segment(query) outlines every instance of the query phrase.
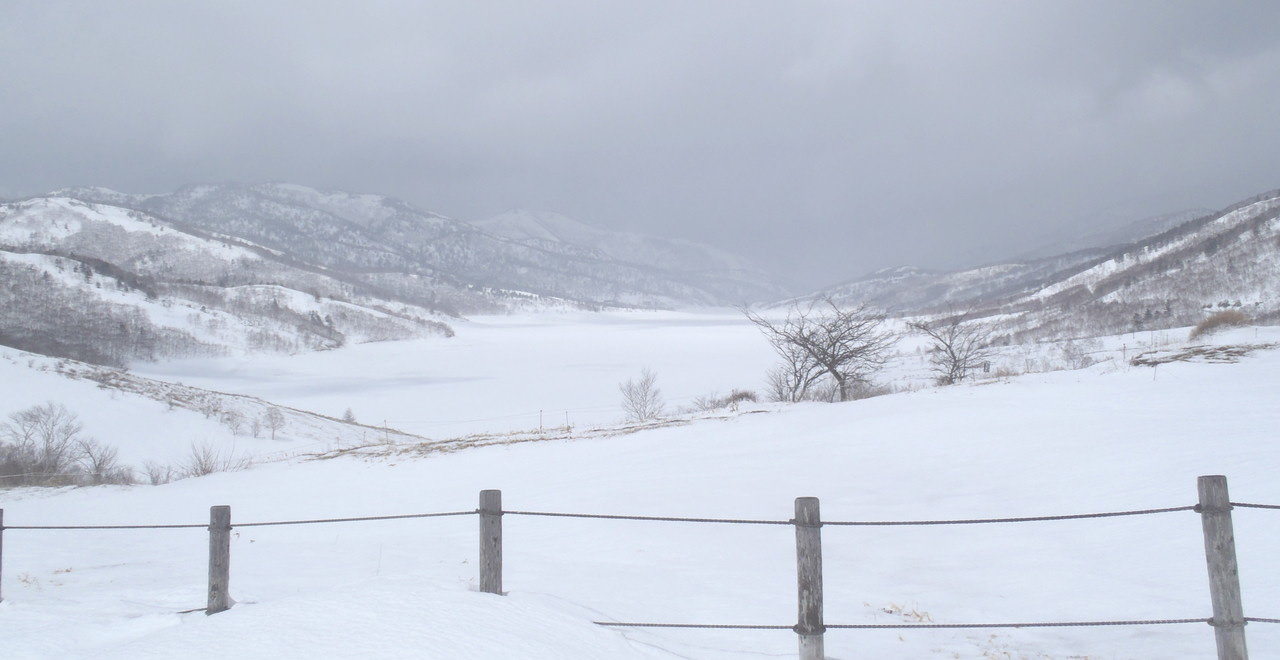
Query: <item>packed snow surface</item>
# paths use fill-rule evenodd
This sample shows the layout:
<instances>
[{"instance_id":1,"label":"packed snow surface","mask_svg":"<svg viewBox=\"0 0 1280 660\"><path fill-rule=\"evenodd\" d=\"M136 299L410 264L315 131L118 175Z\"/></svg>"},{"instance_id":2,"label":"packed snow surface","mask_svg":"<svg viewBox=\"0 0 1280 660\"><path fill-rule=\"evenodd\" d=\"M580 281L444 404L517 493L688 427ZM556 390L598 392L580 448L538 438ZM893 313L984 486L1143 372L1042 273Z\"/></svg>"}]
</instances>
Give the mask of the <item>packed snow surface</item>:
<instances>
[{"instance_id":1,"label":"packed snow surface","mask_svg":"<svg viewBox=\"0 0 1280 660\"><path fill-rule=\"evenodd\" d=\"M1234 501L1278 504L1280 350L1258 349L1228 364L1175 359L1154 368L1127 365L1142 337L1126 336L1098 342L1116 354L1086 369L997 378L948 388L923 388L844 404L758 405L632 433L602 431L621 418L617 384L650 366L672 409L698 395L760 386L772 358L764 339L736 315L666 313L483 319L459 326L457 338L362 346L306 356L152 364L145 373L338 416L348 406L359 418L433 436L521 430L536 437L539 409L547 439L418 456L370 450L326 460L279 461L161 486L0 490L4 522L0 658L449 658L453 660L795 657L797 636L789 630L679 630L600 627L592 621L792 625L796 617L794 533L790 526L504 516L504 597L477 592L477 522L474 516L236 528L232 537L231 611L204 616L208 542L205 529L23 530L24 525L205 524L212 505L231 505L234 523L474 510L480 489L502 489L505 510L788 521L797 496L819 496L825 521L931 520L1089 513L1195 505L1198 475L1226 474ZM1181 511L1132 517L983 525L822 528L827 624L965 623L1209 618L1210 606L1199 515ZM1203 625L963 630L828 630L828 658L1212 658L1213 629ZM4 392L13 408L54 397L82 416L88 433L123 446L150 423L202 422L74 382L6 362ZM1280 618L1280 511L1238 508L1233 512L1246 616ZM1280 657L1280 626L1258 622L1246 630L1255 657ZM1280 330L1250 328L1215 336L1211 343L1261 345L1280 342ZM895 369L906 370L922 360L909 352ZM1182 347L1175 339L1161 350L1174 357Z\"/></svg>"}]
</instances>

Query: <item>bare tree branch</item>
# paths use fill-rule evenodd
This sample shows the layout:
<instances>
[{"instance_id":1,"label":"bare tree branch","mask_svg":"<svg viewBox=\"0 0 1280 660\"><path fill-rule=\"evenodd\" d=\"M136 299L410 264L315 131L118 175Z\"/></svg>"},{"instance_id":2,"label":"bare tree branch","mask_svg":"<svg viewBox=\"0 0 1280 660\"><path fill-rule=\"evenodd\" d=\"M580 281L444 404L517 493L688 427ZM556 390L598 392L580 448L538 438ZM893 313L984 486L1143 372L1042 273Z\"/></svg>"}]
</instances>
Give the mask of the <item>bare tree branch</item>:
<instances>
[{"instance_id":1,"label":"bare tree branch","mask_svg":"<svg viewBox=\"0 0 1280 660\"><path fill-rule=\"evenodd\" d=\"M630 379L618 385L623 396L622 407L628 421L643 423L659 418L663 414L664 406L660 390L656 385L656 375L652 370L644 368L638 380Z\"/></svg>"},{"instance_id":2,"label":"bare tree branch","mask_svg":"<svg viewBox=\"0 0 1280 660\"><path fill-rule=\"evenodd\" d=\"M868 383L871 375L884 366L895 339L893 334L882 329L885 316L865 305L843 309L827 296L813 301L803 308L794 304L783 321L772 321L746 308L740 308L746 317L761 330L783 361L782 366L769 373L771 388L794 401L803 400L818 382L827 377L834 381L840 402L849 400L854 385Z\"/></svg>"},{"instance_id":3,"label":"bare tree branch","mask_svg":"<svg viewBox=\"0 0 1280 660\"><path fill-rule=\"evenodd\" d=\"M991 354L991 330L988 325L972 321L966 322L969 314L965 312L932 322L918 321L909 323L908 327L929 337L933 343L930 362L940 385L949 385L957 383L966 377L970 369L987 360Z\"/></svg>"}]
</instances>

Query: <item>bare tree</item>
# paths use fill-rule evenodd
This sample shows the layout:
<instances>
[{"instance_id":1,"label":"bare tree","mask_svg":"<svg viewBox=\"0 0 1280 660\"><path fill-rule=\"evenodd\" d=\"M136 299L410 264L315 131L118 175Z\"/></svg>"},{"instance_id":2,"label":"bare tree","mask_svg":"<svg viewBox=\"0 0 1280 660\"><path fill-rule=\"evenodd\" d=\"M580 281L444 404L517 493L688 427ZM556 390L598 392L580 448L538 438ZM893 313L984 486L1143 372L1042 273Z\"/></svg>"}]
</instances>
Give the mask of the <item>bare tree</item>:
<instances>
[{"instance_id":1,"label":"bare tree","mask_svg":"<svg viewBox=\"0 0 1280 660\"><path fill-rule=\"evenodd\" d=\"M240 435L242 429L244 424L244 416L240 411L233 409L228 409L221 413L221 422L230 429L233 435Z\"/></svg>"},{"instance_id":2,"label":"bare tree","mask_svg":"<svg viewBox=\"0 0 1280 660\"><path fill-rule=\"evenodd\" d=\"M656 384L656 374L648 368L643 368L639 379L629 379L618 386L623 396L622 407L628 421L638 422L642 423L656 419L662 415L664 406L660 391Z\"/></svg>"},{"instance_id":3,"label":"bare tree","mask_svg":"<svg viewBox=\"0 0 1280 660\"><path fill-rule=\"evenodd\" d=\"M6 471L15 471L15 475L27 483L39 484L50 483L71 476L71 471L80 457L78 441L82 426L76 415L59 403L48 402L10 414L10 421L0 429L4 442Z\"/></svg>"},{"instance_id":4,"label":"bare tree","mask_svg":"<svg viewBox=\"0 0 1280 660\"><path fill-rule=\"evenodd\" d=\"M286 422L284 415L280 409L276 407L271 407L265 413L263 417L263 421L265 425L270 431L272 440L275 440L276 432L284 427Z\"/></svg>"},{"instance_id":5,"label":"bare tree","mask_svg":"<svg viewBox=\"0 0 1280 660\"><path fill-rule=\"evenodd\" d=\"M967 321L968 312L931 322L919 321L908 323L910 328L927 336L933 341L929 364L937 375L937 382L942 385L955 384L965 378L969 371L991 357L991 330L988 325L973 321Z\"/></svg>"},{"instance_id":6,"label":"bare tree","mask_svg":"<svg viewBox=\"0 0 1280 660\"><path fill-rule=\"evenodd\" d=\"M118 449L113 446L104 445L91 438L78 439L78 461L89 483L97 485L104 484L133 484L136 480L132 468L120 465L118 461Z\"/></svg>"},{"instance_id":7,"label":"bare tree","mask_svg":"<svg viewBox=\"0 0 1280 660\"><path fill-rule=\"evenodd\" d=\"M810 399L815 392L815 388L823 379L825 372L811 355L798 344L774 345L783 361L768 372L766 378L770 398L775 401L792 403Z\"/></svg>"},{"instance_id":8,"label":"bare tree","mask_svg":"<svg viewBox=\"0 0 1280 660\"><path fill-rule=\"evenodd\" d=\"M834 384L838 400L847 402L854 393L857 385L869 384L870 377L884 365L895 339L892 333L881 329L886 316L864 305L844 309L828 297L821 297L804 306L793 305L784 320L772 321L746 308L741 308L746 317L760 329L783 360L782 366L770 374L770 386L793 400L806 399L821 381L828 379Z\"/></svg>"}]
</instances>

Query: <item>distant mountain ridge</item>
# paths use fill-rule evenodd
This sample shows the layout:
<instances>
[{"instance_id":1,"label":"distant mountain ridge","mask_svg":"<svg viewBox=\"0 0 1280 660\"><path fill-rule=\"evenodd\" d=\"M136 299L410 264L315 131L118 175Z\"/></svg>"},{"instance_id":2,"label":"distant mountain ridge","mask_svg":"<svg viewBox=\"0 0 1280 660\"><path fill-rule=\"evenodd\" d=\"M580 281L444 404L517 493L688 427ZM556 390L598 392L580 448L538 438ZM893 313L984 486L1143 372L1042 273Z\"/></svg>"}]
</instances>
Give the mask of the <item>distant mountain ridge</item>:
<instances>
[{"instance_id":1,"label":"distant mountain ridge","mask_svg":"<svg viewBox=\"0 0 1280 660\"><path fill-rule=\"evenodd\" d=\"M1003 316L1002 326L1010 333L1010 340L1023 341L1029 336L1085 336L1191 325L1217 309L1239 309L1262 322L1280 321L1280 190L1272 190L1134 241L1105 248L1093 248L1056 256L951 272L928 271L909 267L886 269L819 292L810 297L829 297L844 304L866 302L905 315L967 313L972 316Z\"/></svg>"},{"instance_id":2,"label":"distant mountain ridge","mask_svg":"<svg viewBox=\"0 0 1280 660\"><path fill-rule=\"evenodd\" d=\"M0 275L7 286L0 294L0 343L29 351L119 366L132 361L265 350L290 352L331 348L348 343L453 334L448 322L464 314L505 312L520 309L724 305L781 296L783 290L739 259L707 247L593 230L594 244L513 239L383 196L325 192L292 184L192 185L168 194L127 194L103 188L64 189L49 195L0 204ZM629 244L634 261L616 258ZM680 261L681 269L663 268ZM691 267L706 260L702 271Z\"/></svg>"},{"instance_id":3,"label":"distant mountain ridge","mask_svg":"<svg viewBox=\"0 0 1280 660\"><path fill-rule=\"evenodd\" d=\"M572 249L598 258L663 270L704 288L717 289L735 281L772 294L758 300L765 300L785 295L784 289L773 281L771 276L742 257L714 247L686 240L665 238L630 232L606 231L554 212L517 209L471 224L488 233L540 249Z\"/></svg>"},{"instance_id":4,"label":"distant mountain ridge","mask_svg":"<svg viewBox=\"0 0 1280 660\"><path fill-rule=\"evenodd\" d=\"M0 289L0 343L24 350L111 365L170 357L219 355L238 350L300 351L333 348L346 343L415 337L430 334L452 335L444 310L390 295L359 280L313 267L306 268L250 242L186 231L141 211L64 197L44 197L0 205L0 278L8 285Z\"/></svg>"},{"instance_id":5,"label":"distant mountain ridge","mask_svg":"<svg viewBox=\"0 0 1280 660\"><path fill-rule=\"evenodd\" d=\"M787 293L765 273L734 257L740 269L693 271L666 268L663 264L630 261L576 242L519 240L415 207L391 197L319 191L299 185L270 183L246 185L196 185L169 194L128 196L100 189L74 189L60 192L74 197L136 208L184 225L250 241L308 263L360 273L398 290L414 289L415 278L431 278L438 299L445 298L460 313L503 310L503 295L489 296L475 291L498 290L562 299L586 305L620 305L658 307L735 304L781 297ZM699 246L693 253L713 253L715 248ZM596 234L603 241L608 232Z\"/></svg>"},{"instance_id":6,"label":"distant mountain ridge","mask_svg":"<svg viewBox=\"0 0 1280 660\"><path fill-rule=\"evenodd\" d=\"M449 324L464 314L552 308L597 309L604 306L668 307L787 300L785 290L741 257L696 243L604 230L549 212L516 211L468 224L387 197L320 191L292 184L190 185L173 193L138 195L97 188L77 188L0 205L0 345L105 364L242 351L318 351L350 343L453 334ZM868 303L902 316L968 312L973 316L998 317L1008 341L1047 336L1093 335L1193 324L1215 309L1237 308L1260 320L1280 320L1280 193L1277 189L1125 244L952 272L905 267L885 269L799 299L827 297L841 303Z\"/></svg>"}]
</instances>

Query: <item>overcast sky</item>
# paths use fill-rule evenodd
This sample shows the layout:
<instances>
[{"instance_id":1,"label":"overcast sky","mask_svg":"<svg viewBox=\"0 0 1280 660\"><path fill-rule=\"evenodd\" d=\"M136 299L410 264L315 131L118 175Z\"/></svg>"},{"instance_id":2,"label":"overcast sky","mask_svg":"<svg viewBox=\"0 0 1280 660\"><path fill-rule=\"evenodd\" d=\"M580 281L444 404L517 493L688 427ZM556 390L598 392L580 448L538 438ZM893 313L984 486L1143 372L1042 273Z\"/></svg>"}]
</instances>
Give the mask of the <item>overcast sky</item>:
<instances>
[{"instance_id":1,"label":"overcast sky","mask_svg":"<svg viewBox=\"0 0 1280 660\"><path fill-rule=\"evenodd\" d=\"M1083 229L1194 207L1219 207L1280 185L1280 2L1162 1L864 2L644 0L380 1L257 0L193 2L6 0L0 4L0 196L30 195L72 185L100 185L131 192L166 192L186 183L275 180L350 191L388 194L463 220L481 219L517 207L557 211L597 226L688 238L735 250L808 286L831 284L892 264L951 267L1002 258Z\"/></svg>"}]
</instances>

